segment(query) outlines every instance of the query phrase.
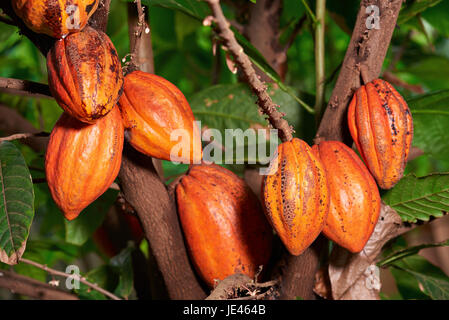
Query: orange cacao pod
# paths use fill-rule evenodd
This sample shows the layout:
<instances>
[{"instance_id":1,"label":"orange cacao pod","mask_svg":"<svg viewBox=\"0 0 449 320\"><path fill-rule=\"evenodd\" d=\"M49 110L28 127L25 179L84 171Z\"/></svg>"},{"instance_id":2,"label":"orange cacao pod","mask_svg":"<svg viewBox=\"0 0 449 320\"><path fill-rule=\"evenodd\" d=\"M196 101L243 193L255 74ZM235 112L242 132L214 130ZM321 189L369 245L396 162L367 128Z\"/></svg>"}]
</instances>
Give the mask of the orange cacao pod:
<instances>
[{"instance_id":1,"label":"orange cacao pod","mask_svg":"<svg viewBox=\"0 0 449 320\"><path fill-rule=\"evenodd\" d=\"M12 0L12 5L15 12L31 30L37 33L42 33L59 39L70 33L79 31L85 27L90 16L94 13L98 6L99 0L73 0L69 1L63 0Z\"/></svg>"},{"instance_id":2,"label":"orange cacao pod","mask_svg":"<svg viewBox=\"0 0 449 320\"><path fill-rule=\"evenodd\" d=\"M64 39L57 41L47 55L48 80L51 92L58 103L67 113L83 122L91 123L104 116L115 106L121 94L123 87L123 77L120 63L115 48L107 35L88 26L83 31L71 34Z\"/></svg>"},{"instance_id":3,"label":"orange cacao pod","mask_svg":"<svg viewBox=\"0 0 449 320\"><path fill-rule=\"evenodd\" d=\"M47 181L53 199L68 220L74 220L82 210L95 200L107 190L114 180L119 172L121 161L124 138L124 129L120 113L118 108L114 108L108 115L99 120L94 124L86 124L81 122L65 113L60 117L52 131L46 153L45 166Z\"/></svg>"},{"instance_id":4,"label":"orange cacao pod","mask_svg":"<svg viewBox=\"0 0 449 320\"><path fill-rule=\"evenodd\" d=\"M329 213L322 232L330 239L345 248L354 253L362 250L372 233L379 217L381 200L376 183L366 167L354 151L339 141L323 141L319 145L315 145L313 149L319 156L325 169L329 187L330 201Z\"/></svg>"},{"instance_id":5,"label":"orange cacao pod","mask_svg":"<svg viewBox=\"0 0 449 320\"><path fill-rule=\"evenodd\" d=\"M387 82L381 79L377 79L360 87L356 92L350 104L348 111L348 124L352 137L365 163L381 188L390 189L402 178L413 136L413 121L408 107L405 101L397 91Z\"/></svg>"},{"instance_id":6,"label":"orange cacao pod","mask_svg":"<svg viewBox=\"0 0 449 320\"><path fill-rule=\"evenodd\" d=\"M200 134L191 109L185 97L177 87L162 77L140 71L134 71L125 77L123 94L119 101L119 106L121 110L130 143L137 150L149 156L161 159L190 163L200 163L202 155L201 140ZM175 141L171 141L170 137L175 129L184 134L179 144Z\"/></svg>"},{"instance_id":7,"label":"orange cacao pod","mask_svg":"<svg viewBox=\"0 0 449 320\"><path fill-rule=\"evenodd\" d=\"M265 212L283 243L292 255L300 255L315 240L322 230L329 206L329 195L325 171L321 162L307 143L295 137L293 140L280 144L277 150L277 155L271 162L268 174L264 177L262 188Z\"/></svg>"},{"instance_id":8,"label":"orange cacao pod","mask_svg":"<svg viewBox=\"0 0 449 320\"><path fill-rule=\"evenodd\" d=\"M214 284L214 279L222 280L226 277L235 273L242 273L254 278L259 266L267 263L270 257L272 245L272 230L264 215L258 199L244 181L230 171L217 165L196 165L191 168L187 175L182 178L176 189L179 217L192 261L199 275L212 288Z\"/></svg>"}]
</instances>

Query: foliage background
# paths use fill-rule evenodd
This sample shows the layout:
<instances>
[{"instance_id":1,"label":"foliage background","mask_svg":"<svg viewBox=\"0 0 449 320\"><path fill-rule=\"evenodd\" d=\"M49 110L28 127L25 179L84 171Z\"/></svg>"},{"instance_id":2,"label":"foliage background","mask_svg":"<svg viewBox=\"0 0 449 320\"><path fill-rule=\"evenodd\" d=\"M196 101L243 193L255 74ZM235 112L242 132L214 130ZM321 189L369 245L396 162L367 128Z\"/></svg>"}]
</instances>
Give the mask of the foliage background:
<instances>
[{"instance_id":1,"label":"foliage background","mask_svg":"<svg viewBox=\"0 0 449 320\"><path fill-rule=\"evenodd\" d=\"M197 118L209 128L245 128L266 125L253 103L254 99L245 85L238 84L239 78L227 70L224 53L214 57L212 53L213 30L201 24L201 20L208 11L201 3L194 0L148 0L155 65L155 72L177 85L187 97ZM408 85L394 85L410 104L415 122L414 145L426 152L408 164L406 171L422 177L434 172L449 172L449 1L407 1L401 13L383 69ZM92 233L101 223L117 195L116 191L108 191L74 222L65 221L51 198L45 183L34 184L35 198L35 218L24 257L57 268L75 262L89 278L122 296L133 297L132 276L129 266L129 250L111 260L101 253L91 238ZM394 263L382 273L384 281L383 297L399 299L427 299L436 295L423 293L414 272L424 276L433 275L443 283L438 286L448 297L449 247L424 250L421 256L415 254ZM18 33L17 28L0 23L0 76L47 83L45 59L29 40ZM341 1L327 1L326 36L326 99L329 98L348 44L360 1L345 0ZM294 90L295 94L310 104L314 102L315 79L313 23L309 17L288 51L288 69L284 83ZM62 111L53 100L31 98L0 93L0 103L15 109L37 128L49 133ZM274 85L270 92L296 130L295 135L311 142L314 134L313 119L292 97ZM129 48L126 1L112 0L107 32L117 49L120 58L126 58ZM449 238L449 224L447 217L438 220L439 227L426 226L400 238L387 249L387 254L418 243L440 241ZM307 14L303 2L296 0L285 0L281 19L282 41L286 41L297 21ZM43 178L43 155L18 142L14 142L25 158L34 179ZM13 267L16 272L44 281L51 279L44 271L22 264ZM185 166L176 166L164 161L164 174L168 180L186 170ZM103 299L103 295L82 289L79 296L90 299ZM225 13L230 20L236 17L233 8L224 4ZM242 175L244 165L230 167L236 172ZM214 63L218 63L218 77L214 77ZM146 255L145 240L140 247ZM0 288L0 297L9 295ZM432 265L437 263L445 272ZM308 1L313 11L313 1ZM433 264L421 257L426 256ZM0 268L9 268L1 263Z\"/></svg>"}]
</instances>

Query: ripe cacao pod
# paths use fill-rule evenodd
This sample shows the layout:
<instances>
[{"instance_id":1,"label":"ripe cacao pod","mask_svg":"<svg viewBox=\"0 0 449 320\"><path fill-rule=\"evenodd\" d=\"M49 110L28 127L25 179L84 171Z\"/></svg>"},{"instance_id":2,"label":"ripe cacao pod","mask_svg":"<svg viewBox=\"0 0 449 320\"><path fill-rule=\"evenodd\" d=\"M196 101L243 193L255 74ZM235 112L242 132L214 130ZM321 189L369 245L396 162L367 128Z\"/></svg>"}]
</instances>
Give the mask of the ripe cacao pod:
<instances>
[{"instance_id":1,"label":"ripe cacao pod","mask_svg":"<svg viewBox=\"0 0 449 320\"><path fill-rule=\"evenodd\" d=\"M342 143L338 141L324 141L317 145L313 146L313 150L318 154L325 169L329 187L330 201L329 213L325 221L323 232L328 238L345 248L354 253L359 252L363 249L365 245L372 233L379 217L381 200L377 186L375 181L362 161L353 150Z\"/></svg>"},{"instance_id":2,"label":"ripe cacao pod","mask_svg":"<svg viewBox=\"0 0 449 320\"><path fill-rule=\"evenodd\" d=\"M214 279L222 280L228 276L237 273L246 274L253 279L260 265L264 265L269 261L272 245L272 230L263 213L259 200L243 180L230 171L217 165L194 165L176 187L176 192L179 216L184 234L192 261L199 275L210 287L214 287Z\"/></svg>"},{"instance_id":3,"label":"ripe cacao pod","mask_svg":"<svg viewBox=\"0 0 449 320\"><path fill-rule=\"evenodd\" d=\"M12 0L12 6L17 15L21 18L28 28L37 33L47 34L52 37L59 39L70 33L82 30L86 25L91 15L96 11L99 0L73 0L69 1L61 0Z\"/></svg>"},{"instance_id":4,"label":"ripe cacao pod","mask_svg":"<svg viewBox=\"0 0 449 320\"><path fill-rule=\"evenodd\" d=\"M72 116L86 123L94 123L97 119L106 115L116 104L123 90L123 77L120 63L115 48L107 35L88 26L83 31L71 34L64 39L58 40L47 55L48 80L51 93L61 107Z\"/></svg>"},{"instance_id":5,"label":"ripe cacao pod","mask_svg":"<svg viewBox=\"0 0 449 320\"><path fill-rule=\"evenodd\" d=\"M265 212L271 223L289 252L293 255L300 255L315 240L322 230L329 206L329 196L325 170L320 160L314 153L307 143L295 137L293 140L279 144L277 154L270 164L269 172L263 179L262 190Z\"/></svg>"},{"instance_id":6,"label":"ripe cacao pod","mask_svg":"<svg viewBox=\"0 0 449 320\"><path fill-rule=\"evenodd\" d=\"M47 181L53 199L68 220L74 220L82 210L95 200L107 190L118 174L120 168L124 138L124 129L119 109L115 107L108 115L100 119L94 124L89 125L81 122L65 113L60 117L52 131L46 153L45 166Z\"/></svg>"},{"instance_id":7,"label":"ripe cacao pod","mask_svg":"<svg viewBox=\"0 0 449 320\"><path fill-rule=\"evenodd\" d=\"M377 79L360 87L356 92L350 104L348 111L348 124L352 137L365 163L380 187L384 189L390 189L402 178L413 136L413 122L411 114L405 101L397 91L387 82L381 79Z\"/></svg>"},{"instance_id":8,"label":"ripe cacao pod","mask_svg":"<svg viewBox=\"0 0 449 320\"><path fill-rule=\"evenodd\" d=\"M123 94L119 101L119 106L122 112L128 140L134 148L147 155L155 158L189 163L200 163L202 155L201 139L199 130L188 102L180 90L174 85L162 77L140 71L134 71L125 77ZM174 129L182 135L180 143L171 138L171 134L175 133Z\"/></svg>"}]
</instances>

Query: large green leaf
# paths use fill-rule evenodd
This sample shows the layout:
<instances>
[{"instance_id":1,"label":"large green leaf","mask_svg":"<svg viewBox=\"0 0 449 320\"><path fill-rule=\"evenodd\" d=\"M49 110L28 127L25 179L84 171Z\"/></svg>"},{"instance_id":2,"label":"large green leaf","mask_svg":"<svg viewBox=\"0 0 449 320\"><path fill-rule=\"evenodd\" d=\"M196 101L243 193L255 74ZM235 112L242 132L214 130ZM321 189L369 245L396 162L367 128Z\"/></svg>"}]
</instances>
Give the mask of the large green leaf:
<instances>
[{"instance_id":1,"label":"large green leaf","mask_svg":"<svg viewBox=\"0 0 449 320\"><path fill-rule=\"evenodd\" d=\"M382 200L396 211L401 217L403 221L415 223L418 220L428 221L431 216L437 217L441 217L444 213L449 211L449 174L440 173L442 174L434 174L418 178L413 175L409 175L400 180L396 186L383 195Z\"/></svg>"},{"instance_id":2,"label":"large green leaf","mask_svg":"<svg viewBox=\"0 0 449 320\"><path fill-rule=\"evenodd\" d=\"M422 150L426 153L431 154L434 158L444 160L449 159L449 132L447 128L449 128L449 90L444 90L438 92L424 95L408 100L408 104L412 113L414 122L414 133L413 144Z\"/></svg>"},{"instance_id":3,"label":"large green leaf","mask_svg":"<svg viewBox=\"0 0 449 320\"><path fill-rule=\"evenodd\" d=\"M402 7L398 18L397 23L399 25L404 23L418 14L433 6L434 6L441 2L443 0L417 0L410 3L408 2Z\"/></svg>"},{"instance_id":4,"label":"large green leaf","mask_svg":"<svg viewBox=\"0 0 449 320\"><path fill-rule=\"evenodd\" d=\"M66 234L66 241L71 244L80 245L84 244L92 235L96 229L100 226L107 212L114 202L117 196L118 191L109 189L104 194L85 209L83 211L77 218L71 221L65 220Z\"/></svg>"},{"instance_id":5,"label":"large green leaf","mask_svg":"<svg viewBox=\"0 0 449 320\"><path fill-rule=\"evenodd\" d=\"M117 255L110 260L110 265L115 269L118 274L119 278L119 282L115 291L115 294L125 298L129 297L133 290L133 278L132 257L133 247L129 247L124 249Z\"/></svg>"},{"instance_id":6,"label":"large green leaf","mask_svg":"<svg viewBox=\"0 0 449 320\"><path fill-rule=\"evenodd\" d=\"M413 255L395 262L392 265L393 269L399 270L407 273L415 278L416 284L414 289L416 293L419 290L431 298L437 300L445 300L449 299L449 277L439 268L432 264L424 258L418 255ZM411 279L409 279L408 288L413 290L413 283ZM411 298L416 298L417 296Z\"/></svg>"},{"instance_id":7,"label":"large green leaf","mask_svg":"<svg viewBox=\"0 0 449 320\"><path fill-rule=\"evenodd\" d=\"M432 7L428 9L422 13L422 17L445 36L448 37L449 35L449 1L445 0Z\"/></svg>"},{"instance_id":8,"label":"large green leaf","mask_svg":"<svg viewBox=\"0 0 449 320\"><path fill-rule=\"evenodd\" d=\"M208 7L206 3L202 1L194 0L142 0L142 4L149 6L159 6L170 9L178 10L190 16L199 20L203 20L206 16L208 12ZM126 0L129 2L134 2L134 0Z\"/></svg>"},{"instance_id":9,"label":"large green leaf","mask_svg":"<svg viewBox=\"0 0 449 320\"><path fill-rule=\"evenodd\" d=\"M380 267L384 267L389 265L395 262L396 261L400 260L412 255L418 254L420 250L428 248L438 247L445 246L449 246L449 240L446 240L446 241L438 243L432 244L424 244L415 246L395 252L384 259L378 262L377 265Z\"/></svg>"},{"instance_id":10,"label":"large green leaf","mask_svg":"<svg viewBox=\"0 0 449 320\"><path fill-rule=\"evenodd\" d=\"M18 149L10 142L5 141L0 143L0 261L9 264L17 264L25 249L27 240L34 215L34 191L30 173L23 157Z\"/></svg>"}]
</instances>

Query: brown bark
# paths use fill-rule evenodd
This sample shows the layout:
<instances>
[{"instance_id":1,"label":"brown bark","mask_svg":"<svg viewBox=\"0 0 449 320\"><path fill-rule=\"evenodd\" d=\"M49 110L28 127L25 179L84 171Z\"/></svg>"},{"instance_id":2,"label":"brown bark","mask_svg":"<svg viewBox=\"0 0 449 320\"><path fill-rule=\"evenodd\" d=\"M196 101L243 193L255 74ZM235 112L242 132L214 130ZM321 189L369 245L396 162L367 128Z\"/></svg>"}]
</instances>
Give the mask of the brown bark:
<instances>
[{"instance_id":1,"label":"brown bark","mask_svg":"<svg viewBox=\"0 0 449 320\"><path fill-rule=\"evenodd\" d=\"M42 300L78 300L78 297L48 284L35 280L31 278L20 275L13 272L4 270L0 270L0 288L5 288L9 290L14 293L20 294L29 297Z\"/></svg>"},{"instance_id":2,"label":"brown bark","mask_svg":"<svg viewBox=\"0 0 449 320\"><path fill-rule=\"evenodd\" d=\"M170 299L201 299L205 297L205 293L200 287L189 262L181 232L175 206L170 198L164 185L159 178L154 168L150 158L134 150L129 146L125 146L121 170L119 174L122 189L126 199L136 210L157 263L158 267L162 274Z\"/></svg>"},{"instance_id":3,"label":"brown bark","mask_svg":"<svg viewBox=\"0 0 449 320\"><path fill-rule=\"evenodd\" d=\"M365 68L366 72L366 80L371 81L379 76L385 56L387 52L402 2L402 0L394 0L390 1L386 0L362 0L350 43L345 56L341 70L326 110L324 114L316 136L317 139L335 140L351 142L347 126L346 114L346 110L355 90L361 86L361 68ZM370 5L375 5L379 7L380 29L368 29L366 23L368 16L365 9Z\"/></svg>"},{"instance_id":4,"label":"brown bark","mask_svg":"<svg viewBox=\"0 0 449 320\"><path fill-rule=\"evenodd\" d=\"M41 131L37 129L28 121L24 118L15 110L3 105L0 105L0 131L5 135L10 135L14 134L18 132L27 133L37 133ZM37 152L43 152L46 148L49 138L47 137L30 137L21 141L30 147Z\"/></svg>"},{"instance_id":5,"label":"brown bark","mask_svg":"<svg viewBox=\"0 0 449 320\"><path fill-rule=\"evenodd\" d=\"M255 3L250 3L248 7L249 11L249 17L248 24L245 25L244 32L248 39L259 51L265 58L272 68L280 75L281 79L285 79L287 57L286 52L280 44L279 39L280 32L279 27L279 22L282 11L282 0L259 0ZM271 80L266 74L256 67L256 71L263 81L271 82Z\"/></svg>"}]
</instances>

